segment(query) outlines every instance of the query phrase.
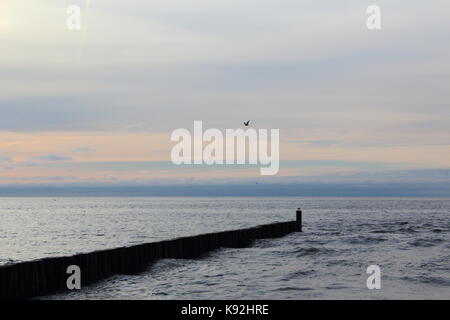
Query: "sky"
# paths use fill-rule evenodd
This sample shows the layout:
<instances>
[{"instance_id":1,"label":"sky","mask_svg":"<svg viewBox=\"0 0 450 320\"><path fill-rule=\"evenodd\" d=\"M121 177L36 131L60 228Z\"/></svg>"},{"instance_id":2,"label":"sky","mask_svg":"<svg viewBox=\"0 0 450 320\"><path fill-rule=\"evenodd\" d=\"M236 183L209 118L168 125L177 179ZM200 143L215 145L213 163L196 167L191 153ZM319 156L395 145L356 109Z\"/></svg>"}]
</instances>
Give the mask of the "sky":
<instances>
[{"instance_id":1,"label":"sky","mask_svg":"<svg viewBox=\"0 0 450 320\"><path fill-rule=\"evenodd\" d=\"M166 185L259 183L414 182L427 183L450 182L450 2L442 0L427 1L295 0L161 0L147 1L127 0L2 0L0 6L0 186L21 185ZM192 129L194 120L202 120L205 128L238 128L249 118L253 128L280 129L280 170L277 176L261 177L256 166L176 166L170 162L171 132L178 128ZM66 25L67 7L72 4L81 6L82 25L80 30L69 30ZM366 8L373 3L381 7L382 30L368 30Z\"/></svg>"}]
</instances>

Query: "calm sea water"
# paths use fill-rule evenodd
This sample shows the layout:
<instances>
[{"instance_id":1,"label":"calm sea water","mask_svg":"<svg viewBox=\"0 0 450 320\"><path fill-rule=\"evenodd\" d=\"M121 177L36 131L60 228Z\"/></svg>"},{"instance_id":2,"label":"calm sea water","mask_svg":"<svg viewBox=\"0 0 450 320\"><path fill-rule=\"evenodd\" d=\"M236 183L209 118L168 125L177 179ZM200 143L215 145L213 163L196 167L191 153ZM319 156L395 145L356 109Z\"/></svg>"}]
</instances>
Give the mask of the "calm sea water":
<instances>
[{"instance_id":1,"label":"calm sea water","mask_svg":"<svg viewBox=\"0 0 450 320\"><path fill-rule=\"evenodd\" d=\"M295 208L302 206L304 213L304 232L292 234L280 239L257 240L251 248L217 250L198 260L162 260L152 265L142 274L130 276L117 276L75 292L47 297L62 299L305 299L342 299L346 298L365 299L450 299L450 200L416 199L279 198L11 198L0 198L0 265L51 256L59 256L208 232L241 228L277 221L295 220ZM376 263L381 269L381 290L368 290L366 286L366 267Z\"/></svg>"}]
</instances>

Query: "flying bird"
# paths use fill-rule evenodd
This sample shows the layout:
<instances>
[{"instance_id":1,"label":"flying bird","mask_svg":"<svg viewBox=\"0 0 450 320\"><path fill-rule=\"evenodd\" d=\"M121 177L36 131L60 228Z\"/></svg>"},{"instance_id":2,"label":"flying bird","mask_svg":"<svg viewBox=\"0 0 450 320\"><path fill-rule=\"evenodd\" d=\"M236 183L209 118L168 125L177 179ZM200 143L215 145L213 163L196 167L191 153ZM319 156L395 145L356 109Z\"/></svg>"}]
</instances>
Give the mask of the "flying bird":
<instances>
[{"instance_id":1,"label":"flying bird","mask_svg":"<svg viewBox=\"0 0 450 320\"><path fill-rule=\"evenodd\" d=\"M249 126L250 120L246 121L248 122L244 122L244 124L246 127Z\"/></svg>"}]
</instances>

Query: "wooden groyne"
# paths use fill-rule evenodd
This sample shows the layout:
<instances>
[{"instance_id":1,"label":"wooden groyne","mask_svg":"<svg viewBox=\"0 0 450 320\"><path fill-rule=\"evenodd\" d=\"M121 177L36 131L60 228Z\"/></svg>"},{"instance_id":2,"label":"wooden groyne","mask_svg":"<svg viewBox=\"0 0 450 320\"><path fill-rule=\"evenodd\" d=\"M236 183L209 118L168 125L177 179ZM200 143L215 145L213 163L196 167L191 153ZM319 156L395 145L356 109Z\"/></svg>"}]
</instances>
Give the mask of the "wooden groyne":
<instances>
[{"instance_id":1,"label":"wooden groyne","mask_svg":"<svg viewBox=\"0 0 450 320\"><path fill-rule=\"evenodd\" d=\"M81 285L85 286L104 279L116 274L134 274L144 271L149 264L159 259L169 258L184 259L194 259L212 250L220 248L240 248L249 246L253 240L260 239L281 237L293 232L302 230L301 210L297 210L297 220L293 221L273 223L250 228L191 236L169 240L80 254L64 257L47 258L4 266L0 266L0 299L27 299L67 290L68 267L74 265L79 267L81 271Z\"/></svg>"}]
</instances>

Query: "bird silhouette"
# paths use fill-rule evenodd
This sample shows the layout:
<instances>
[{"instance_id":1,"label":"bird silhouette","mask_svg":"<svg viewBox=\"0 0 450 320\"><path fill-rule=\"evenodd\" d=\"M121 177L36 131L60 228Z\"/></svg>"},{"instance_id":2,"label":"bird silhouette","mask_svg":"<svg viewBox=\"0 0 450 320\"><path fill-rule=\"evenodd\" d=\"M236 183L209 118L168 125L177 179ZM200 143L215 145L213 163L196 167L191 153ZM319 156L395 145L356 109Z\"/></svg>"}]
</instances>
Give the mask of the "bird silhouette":
<instances>
[{"instance_id":1,"label":"bird silhouette","mask_svg":"<svg viewBox=\"0 0 450 320\"><path fill-rule=\"evenodd\" d=\"M246 121L248 122L244 122L244 124L246 127L249 126L250 120Z\"/></svg>"}]
</instances>

